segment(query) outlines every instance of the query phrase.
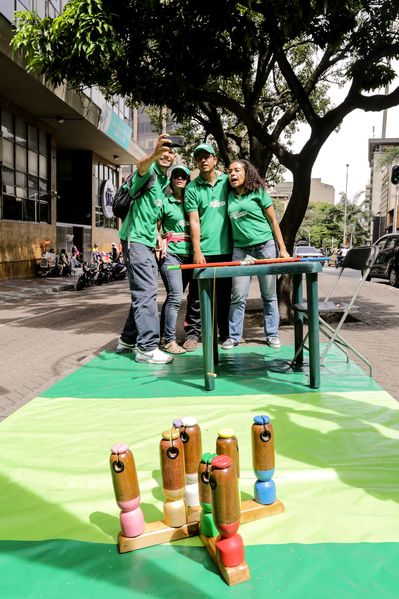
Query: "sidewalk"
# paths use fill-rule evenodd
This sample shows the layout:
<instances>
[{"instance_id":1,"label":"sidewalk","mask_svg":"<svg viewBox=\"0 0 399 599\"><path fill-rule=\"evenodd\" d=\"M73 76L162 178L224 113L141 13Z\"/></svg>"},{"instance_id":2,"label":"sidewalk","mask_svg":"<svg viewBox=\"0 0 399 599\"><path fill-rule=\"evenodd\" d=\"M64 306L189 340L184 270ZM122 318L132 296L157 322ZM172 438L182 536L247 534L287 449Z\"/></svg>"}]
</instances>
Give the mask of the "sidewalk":
<instances>
[{"instance_id":1,"label":"sidewalk","mask_svg":"<svg viewBox=\"0 0 399 599\"><path fill-rule=\"evenodd\" d=\"M13 279L0 281L0 301L9 301L18 300L31 297L71 290L75 289L77 277L61 277L47 278L34 277L23 279Z\"/></svg>"},{"instance_id":2,"label":"sidewalk","mask_svg":"<svg viewBox=\"0 0 399 599\"><path fill-rule=\"evenodd\" d=\"M399 290L393 288L385 281L371 281L363 286L356 303L361 307L360 311L354 316L349 317L343 329L343 336L368 358L373 366L373 378L396 399L399 400L399 372L397 368L397 340L399 336ZM90 344L90 355L105 348L113 348L116 336L126 317L126 307L129 301L129 292L127 282L121 282L86 290L76 294L86 306L95 305L97 291L102 290L101 295L109 296L109 302L113 309L103 315L104 334L100 337L92 334L92 325L86 323L89 332L84 339ZM49 294L54 294L61 299L61 291L74 291L77 277L45 279L35 278L0 281L0 299L8 305L23 304L25 299L34 298ZM262 307L256 278L251 285L247 306L244 328L244 339L247 344L260 345L265 343L263 331ZM319 297L323 297L336 274L335 269L325 268L319 279ZM349 277L341 281L340 299L348 302L357 283L357 278ZM283 325L280 329L282 345L293 344L293 325ZM177 330L178 340L182 340L185 305L180 312ZM159 278L159 306L164 302L165 290ZM76 356L69 353L68 358L71 362L69 372L77 367ZM73 341L72 331L68 331L70 336L65 343L76 347L77 338ZM86 317L83 316L82 327ZM65 339L68 332L64 331ZM58 376L62 373L57 369Z\"/></svg>"}]
</instances>

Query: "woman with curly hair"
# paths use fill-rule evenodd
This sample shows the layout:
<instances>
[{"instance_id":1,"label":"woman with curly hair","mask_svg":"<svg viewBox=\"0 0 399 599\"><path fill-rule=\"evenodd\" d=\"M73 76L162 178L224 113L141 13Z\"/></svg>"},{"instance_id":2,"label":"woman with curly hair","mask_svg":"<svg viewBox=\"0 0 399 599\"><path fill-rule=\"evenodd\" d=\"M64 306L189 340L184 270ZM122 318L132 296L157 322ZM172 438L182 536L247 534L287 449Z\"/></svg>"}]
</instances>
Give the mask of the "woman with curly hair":
<instances>
[{"instance_id":1,"label":"woman with curly hair","mask_svg":"<svg viewBox=\"0 0 399 599\"><path fill-rule=\"evenodd\" d=\"M289 257L267 188L266 182L262 179L257 170L249 161L241 159L232 162L227 170L231 189L228 196L228 214L231 222L234 245L232 261L242 261L249 256L255 259L276 258L277 256L285 258ZM222 349L231 349L238 344L242 336L246 302L251 280L251 276L233 277L232 295L229 316L229 337L222 345ZM278 331L279 325L279 313L276 290L276 275L263 275L258 277L263 306L266 343L272 348L279 349L280 343Z\"/></svg>"}]
</instances>

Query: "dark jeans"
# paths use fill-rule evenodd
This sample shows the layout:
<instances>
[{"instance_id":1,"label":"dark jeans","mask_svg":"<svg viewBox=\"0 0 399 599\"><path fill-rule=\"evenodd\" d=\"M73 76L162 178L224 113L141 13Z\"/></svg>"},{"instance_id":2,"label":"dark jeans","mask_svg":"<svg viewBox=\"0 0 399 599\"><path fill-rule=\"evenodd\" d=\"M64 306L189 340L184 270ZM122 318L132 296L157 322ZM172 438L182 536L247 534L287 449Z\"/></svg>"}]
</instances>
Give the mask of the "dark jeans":
<instances>
[{"instance_id":1,"label":"dark jeans","mask_svg":"<svg viewBox=\"0 0 399 599\"><path fill-rule=\"evenodd\" d=\"M159 321L157 303L157 277L158 269L154 249L137 242L122 242L123 252L126 265L131 293L131 304L128 316L121 335L122 340L131 343L137 343L139 348L148 351L155 349L159 344Z\"/></svg>"},{"instance_id":2,"label":"dark jeans","mask_svg":"<svg viewBox=\"0 0 399 599\"><path fill-rule=\"evenodd\" d=\"M197 282L192 280L193 271L191 269L183 270L168 270L168 266L173 265L189 264L192 263L192 256L187 256L171 253L167 253L165 259L161 261L160 272L167 294L167 296L161 311L161 336L164 342L169 342L176 339L176 323L184 291L189 284L190 286L190 291L187 301L187 308L185 320L198 321L197 325L189 328L185 325L186 337L199 337L200 333L200 310L198 296L196 301L192 302L192 285L196 286Z\"/></svg>"},{"instance_id":3,"label":"dark jeans","mask_svg":"<svg viewBox=\"0 0 399 599\"><path fill-rule=\"evenodd\" d=\"M200 305L198 289L198 284L196 279L191 278L188 285L187 306L184 325L185 335L185 339L200 339L201 335L201 324Z\"/></svg>"},{"instance_id":4,"label":"dark jeans","mask_svg":"<svg viewBox=\"0 0 399 599\"><path fill-rule=\"evenodd\" d=\"M215 280L216 284L215 296L216 302L216 321L218 328L220 342L226 340L229 336L229 313L231 297L232 283L232 278L221 278ZM187 314L187 321L186 337L189 338L188 329L200 331L200 314ZM205 257L206 263L215 262L231 262L231 255L214 255ZM192 296L191 301L194 302L198 300L198 284L189 292ZM213 283L212 281L211 292L213 295ZM198 338L199 334L191 336Z\"/></svg>"}]
</instances>

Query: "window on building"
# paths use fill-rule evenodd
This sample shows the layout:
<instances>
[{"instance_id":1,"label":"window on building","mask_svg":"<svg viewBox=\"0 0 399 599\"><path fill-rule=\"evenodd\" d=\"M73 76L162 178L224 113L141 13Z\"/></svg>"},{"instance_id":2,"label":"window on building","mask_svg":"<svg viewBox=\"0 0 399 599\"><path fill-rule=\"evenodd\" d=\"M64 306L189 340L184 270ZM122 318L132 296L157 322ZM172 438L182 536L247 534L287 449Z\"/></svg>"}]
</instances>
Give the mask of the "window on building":
<instances>
[{"instance_id":1,"label":"window on building","mask_svg":"<svg viewBox=\"0 0 399 599\"><path fill-rule=\"evenodd\" d=\"M95 167L94 171L96 195L96 203L95 207L96 221L96 227L110 228L117 229L118 227L117 219L115 217L109 218L106 217L103 210L102 199L102 192L105 181L109 180L113 183L115 190L118 185L118 175L117 170L103 164L99 163Z\"/></svg>"},{"instance_id":2,"label":"window on building","mask_svg":"<svg viewBox=\"0 0 399 599\"><path fill-rule=\"evenodd\" d=\"M61 13L63 8L60 0L46 0L46 16L53 18L57 16Z\"/></svg>"},{"instance_id":3,"label":"window on building","mask_svg":"<svg viewBox=\"0 0 399 599\"><path fill-rule=\"evenodd\" d=\"M2 219L13 220L50 223L50 170L49 166L50 154L49 135L7 111L1 109L1 130L3 141L3 161L1 168L0 214Z\"/></svg>"},{"instance_id":4,"label":"window on building","mask_svg":"<svg viewBox=\"0 0 399 599\"><path fill-rule=\"evenodd\" d=\"M17 0L15 3L15 9L16 11L29 10L34 10L33 0Z\"/></svg>"},{"instance_id":5,"label":"window on building","mask_svg":"<svg viewBox=\"0 0 399 599\"><path fill-rule=\"evenodd\" d=\"M36 12L40 18L50 17L53 18L59 15L63 10L68 0L1 0L1 12L11 23L14 19L14 13L17 11L22 11L27 10Z\"/></svg>"}]
</instances>

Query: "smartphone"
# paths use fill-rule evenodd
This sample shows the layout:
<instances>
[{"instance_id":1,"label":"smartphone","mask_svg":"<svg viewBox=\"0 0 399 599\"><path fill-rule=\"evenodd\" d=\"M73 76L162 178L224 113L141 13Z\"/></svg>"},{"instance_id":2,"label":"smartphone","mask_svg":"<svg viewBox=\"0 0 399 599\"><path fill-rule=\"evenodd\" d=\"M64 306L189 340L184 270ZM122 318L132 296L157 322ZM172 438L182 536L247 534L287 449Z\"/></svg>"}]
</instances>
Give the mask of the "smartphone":
<instances>
[{"instance_id":1,"label":"smartphone","mask_svg":"<svg viewBox=\"0 0 399 599\"><path fill-rule=\"evenodd\" d=\"M176 135L169 135L168 138L165 138L164 143L164 145L168 145L172 147L179 148L180 148L184 147L185 143L185 141L184 136Z\"/></svg>"}]
</instances>

